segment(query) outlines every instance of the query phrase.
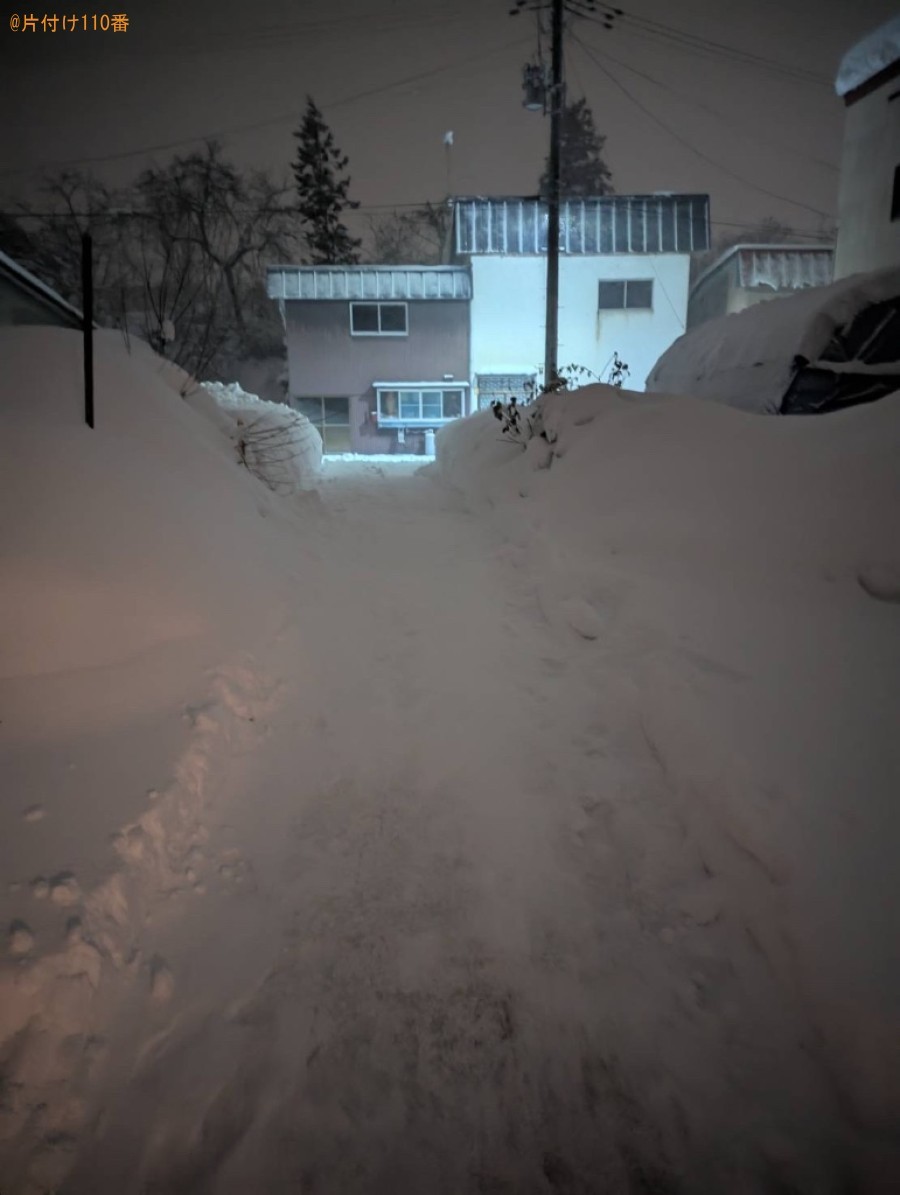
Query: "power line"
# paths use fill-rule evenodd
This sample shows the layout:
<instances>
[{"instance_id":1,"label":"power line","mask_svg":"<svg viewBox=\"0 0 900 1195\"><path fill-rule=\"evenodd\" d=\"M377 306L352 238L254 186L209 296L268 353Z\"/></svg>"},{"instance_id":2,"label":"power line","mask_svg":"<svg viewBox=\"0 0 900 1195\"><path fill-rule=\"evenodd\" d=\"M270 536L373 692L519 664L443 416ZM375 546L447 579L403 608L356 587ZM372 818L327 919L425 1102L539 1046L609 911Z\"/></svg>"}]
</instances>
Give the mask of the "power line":
<instances>
[{"instance_id":1,"label":"power line","mask_svg":"<svg viewBox=\"0 0 900 1195\"><path fill-rule=\"evenodd\" d=\"M719 58L725 57L737 62L783 75L796 81L830 88L831 80L799 67L792 66L732 45L691 33L637 14L603 4L598 17L588 18L596 22L602 19L604 14L615 14L616 28L621 23L623 28L685 49L691 48Z\"/></svg>"},{"instance_id":2,"label":"power line","mask_svg":"<svg viewBox=\"0 0 900 1195\"><path fill-rule=\"evenodd\" d=\"M288 123L298 120L298 109L293 109L274 118L159 144L111 154L64 160L41 166L5 169L0 172L0 177L74 166L96 165L181 148L205 141L218 139ZM530 37L496 45L478 55L468 55L464 61L457 61L416 73L383 85L363 90L322 105L326 112L396 89L411 83L419 82L491 57L503 50L517 48L525 44L530 44Z\"/></svg>"},{"instance_id":3,"label":"power line","mask_svg":"<svg viewBox=\"0 0 900 1195\"><path fill-rule=\"evenodd\" d=\"M831 214L813 206L769 190L734 171L703 152L656 115L631 93L628 89L592 52L588 46L573 34L572 39L603 74L638 108L672 137L702 159L723 173L728 175L757 191L770 197L808 211L825 219L834 218Z\"/></svg>"},{"instance_id":4,"label":"power line","mask_svg":"<svg viewBox=\"0 0 900 1195\"><path fill-rule=\"evenodd\" d=\"M633 74L648 81L712 115L731 128L735 126L717 110L652 76L634 67L611 54L607 50L594 46L590 46L603 59L612 62ZM834 163L828 162L778 142L774 142L769 136L763 138L746 132L744 135L763 144L770 146L777 146L787 153L803 158L836 174L840 168ZM589 43L583 42L582 47L587 47Z\"/></svg>"}]
</instances>

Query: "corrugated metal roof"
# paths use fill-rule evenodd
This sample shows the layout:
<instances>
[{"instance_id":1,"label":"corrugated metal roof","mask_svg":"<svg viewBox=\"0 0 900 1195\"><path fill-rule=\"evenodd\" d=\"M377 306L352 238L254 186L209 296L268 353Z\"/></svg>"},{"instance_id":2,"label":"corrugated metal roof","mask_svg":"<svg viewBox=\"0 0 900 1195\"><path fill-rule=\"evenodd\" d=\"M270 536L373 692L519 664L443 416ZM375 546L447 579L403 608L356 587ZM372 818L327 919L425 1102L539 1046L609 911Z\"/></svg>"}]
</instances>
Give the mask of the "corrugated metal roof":
<instances>
[{"instance_id":1,"label":"corrugated metal roof","mask_svg":"<svg viewBox=\"0 0 900 1195\"><path fill-rule=\"evenodd\" d=\"M829 285L832 281L834 252L830 247L791 247L741 248L738 254L739 267L738 271L739 285L744 288L766 286L776 290L790 290Z\"/></svg>"},{"instance_id":2,"label":"corrugated metal roof","mask_svg":"<svg viewBox=\"0 0 900 1195\"><path fill-rule=\"evenodd\" d=\"M709 199L707 195L658 193L637 195L617 195L580 199L565 199L560 203L560 251L565 254L582 255L686 253L706 250L709 246ZM455 247L458 254L540 255L547 252L549 215L546 202L534 197L512 198L475 197L455 199Z\"/></svg>"},{"instance_id":3,"label":"corrugated metal roof","mask_svg":"<svg viewBox=\"0 0 900 1195\"><path fill-rule=\"evenodd\" d=\"M276 266L267 268L267 289L269 298L287 300L403 300L467 300L471 298L471 280L468 270L462 267L439 266L347 265L343 266Z\"/></svg>"},{"instance_id":4,"label":"corrugated metal roof","mask_svg":"<svg viewBox=\"0 0 900 1195\"><path fill-rule=\"evenodd\" d=\"M742 287L756 286L766 284L763 276L765 259L762 255L771 255L773 276L777 277L779 269L783 269L786 277L804 278L806 270L810 277L822 277L821 281L786 282L780 289L799 289L806 286L831 284L833 272L834 247L830 245L762 244L745 243L732 246L700 273L691 287L691 297L705 285L708 278L735 263L737 267L734 277L735 284ZM787 255L807 259L807 264L793 267L774 265L775 259L786 260ZM749 253L755 254L755 265L751 262L744 273L744 255ZM756 281L750 282L743 279L755 277Z\"/></svg>"}]
</instances>

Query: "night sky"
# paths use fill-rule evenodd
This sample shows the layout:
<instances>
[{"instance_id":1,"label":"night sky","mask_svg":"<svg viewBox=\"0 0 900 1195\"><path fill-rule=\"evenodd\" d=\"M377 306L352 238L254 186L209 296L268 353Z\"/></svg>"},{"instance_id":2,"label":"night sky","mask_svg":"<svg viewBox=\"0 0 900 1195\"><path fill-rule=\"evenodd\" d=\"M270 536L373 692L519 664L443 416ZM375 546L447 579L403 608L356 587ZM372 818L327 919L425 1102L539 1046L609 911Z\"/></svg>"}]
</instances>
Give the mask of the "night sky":
<instances>
[{"instance_id":1,"label":"night sky","mask_svg":"<svg viewBox=\"0 0 900 1195\"><path fill-rule=\"evenodd\" d=\"M121 7L53 8L52 0L44 7L10 5L0 36L5 119L0 137L0 194L5 208L33 196L42 172L68 166L91 169L107 183L126 183L142 168L215 135L237 163L287 172L306 93L312 94L350 160L353 196L367 213L456 194L534 194L549 135L547 119L522 108L521 69L537 45L536 14L511 15L512 0L146 0L122 0ZM895 13L889 0L644 0L621 0L625 15L607 32L598 19L571 19L566 44L568 98L587 97L599 130L607 135L606 157L619 193L665 190L710 192L714 225L720 233L771 215L813 234L835 218L843 110L832 84L840 58L853 42ZM124 14L128 31L11 32L11 16ZM449 154L442 140L447 129L455 134Z\"/></svg>"}]
</instances>

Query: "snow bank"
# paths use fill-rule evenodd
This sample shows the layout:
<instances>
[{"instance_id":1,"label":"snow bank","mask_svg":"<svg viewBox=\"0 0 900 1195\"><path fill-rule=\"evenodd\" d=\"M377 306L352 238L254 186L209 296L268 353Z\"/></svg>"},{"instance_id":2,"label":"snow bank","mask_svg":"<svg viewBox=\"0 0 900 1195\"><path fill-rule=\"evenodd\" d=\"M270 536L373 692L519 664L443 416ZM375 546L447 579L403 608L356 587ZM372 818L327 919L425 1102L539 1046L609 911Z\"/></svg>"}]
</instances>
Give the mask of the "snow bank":
<instances>
[{"instance_id":1,"label":"snow bank","mask_svg":"<svg viewBox=\"0 0 900 1195\"><path fill-rule=\"evenodd\" d=\"M834 334L867 306L900 295L900 269L893 268L875 273L848 277L831 285L756 304L740 312L708 321L680 337L659 359L646 380L647 392L703 396L746 410L776 414L792 377L793 360L798 353L810 361L819 359Z\"/></svg>"},{"instance_id":2,"label":"snow bank","mask_svg":"<svg viewBox=\"0 0 900 1195\"><path fill-rule=\"evenodd\" d=\"M265 605L271 591L263 579L271 572L269 552L261 543L259 486L247 476L242 483L214 435L179 396L168 363L130 355L116 333L97 333L96 345L95 431L84 425L80 336L74 331L26 328L0 332L2 350L3 558L0 567L0 610L6 632L0 652L0 677L31 676L112 664L162 644L220 632Z\"/></svg>"},{"instance_id":3,"label":"snow bank","mask_svg":"<svg viewBox=\"0 0 900 1195\"><path fill-rule=\"evenodd\" d=\"M181 398L188 377L138 341L128 348L116 332L95 335L95 429L83 422L81 333L57 328L20 327L0 330L0 518L3 549L0 559L0 761L4 799L0 806L0 915L4 932L0 957L0 1067L5 1072L0 1114L0 1168L12 1184L21 1133L30 1138L49 1167L61 1151L39 1145L74 1131L85 1116L77 1092L101 1054L90 1043L107 1033L111 992L141 976L146 967L133 944L151 894L191 888L190 852L198 850L199 818L214 750L206 708L240 723L239 680L225 665L237 651L273 634L296 590L275 499L262 483L235 465L231 445ZM57 1188L48 1170L44 1189Z\"/></svg>"},{"instance_id":4,"label":"snow bank","mask_svg":"<svg viewBox=\"0 0 900 1195\"><path fill-rule=\"evenodd\" d=\"M856 1122L877 1133L900 1123L900 908L896 899L896 844L900 835L900 749L895 722L900 703L900 471L900 395L816 420L763 420L694 398L656 397L596 386L540 401L548 439L534 439L525 451L503 441L492 415L480 412L439 434L437 468L474 505L488 508L511 542L531 563L544 615L560 635L577 636L595 657L605 685L637 689L641 723L689 834L698 841L711 869L727 884L729 903L817 1034Z\"/></svg>"},{"instance_id":5,"label":"snow bank","mask_svg":"<svg viewBox=\"0 0 900 1195\"><path fill-rule=\"evenodd\" d=\"M320 480L323 446L320 434L304 415L283 404L267 402L243 391L239 385L207 382L187 394L188 404L214 421L235 446L237 459L276 493L289 494L314 490Z\"/></svg>"},{"instance_id":6,"label":"snow bank","mask_svg":"<svg viewBox=\"0 0 900 1195\"><path fill-rule=\"evenodd\" d=\"M834 88L839 96L844 96L867 82L881 71L890 66L900 58L900 16L896 16L865 37L847 52L840 64Z\"/></svg>"}]
</instances>

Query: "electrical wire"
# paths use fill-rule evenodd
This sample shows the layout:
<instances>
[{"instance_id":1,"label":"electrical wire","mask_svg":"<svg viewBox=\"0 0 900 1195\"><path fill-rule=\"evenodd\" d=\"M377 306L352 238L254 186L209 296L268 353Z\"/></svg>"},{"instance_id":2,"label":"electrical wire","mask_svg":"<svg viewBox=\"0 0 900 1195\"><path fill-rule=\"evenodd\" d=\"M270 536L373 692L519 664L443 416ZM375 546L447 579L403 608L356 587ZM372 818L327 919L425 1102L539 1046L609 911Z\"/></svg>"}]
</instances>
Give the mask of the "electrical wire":
<instances>
[{"instance_id":1,"label":"electrical wire","mask_svg":"<svg viewBox=\"0 0 900 1195\"><path fill-rule=\"evenodd\" d=\"M833 219L833 214L763 187L721 163L698 148L659 117L631 93L627 87L595 56L591 49L574 34L570 34L571 38L602 73L638 108L650 119L686 148L721 172L761 193L778 200L808 211L825 219Z\"/></svg>"},{"instance_id":2,"label":"electrical wire","mask_svg":"<svg viewBox=\"0 0 900 1195\"><path fill-rule=\"evenodd\" d=\"M602 58L615 64L635 75L652 83L715 117L730 128L735 128L734 124L716 109L646 73L634 67L611 54L605 49L590 44L591 48ZM764 138L745 132L744 136L770 147L776 145L785 152L804 159L832 173L839 173L839 167L834 163L820 159L779 142L774 142L768 135ZM584 42L583 46L587 47L590 43Z\"/></svg>"},{"instance_id":3,"label":"electrical wire","mask_svg":"<svg viewBox=\"0 0 900 1195\"><path fill-rule=\"evenodd\" d=\"M626 10L618 10L605 3L597 15L586 19L595 23L604 23L612 15L615 27L621 23L623 28L669 42L670 44L686 48L690 47L721 58L725 57L744 64L784 75L796 81L827 87L831 87L831 80L801 67L792 66L727 43L721 42L685 31Z\"/></svg>"},{"instance_id":4,"label":"electrical wire","mask_svg":"<svg viewBox=\"0 0 900 1195\"><path fill-rule=\"evenodd\" d=\"M64 160L32 167L11 168L0 170L0 177L76 166L97 165L184 147L211 140L220 140L228 137L297 121L299 109L295 109L266 120L190 137L116 153ZM532 42L529 37L493 46L479 55L468 55L465 59L403 77L386 84L362 90L322 105L323 112L329 113L334 110L413 83L429 79L493 57L504 50L515 49Z\"/></svg>"}]
</instances>

